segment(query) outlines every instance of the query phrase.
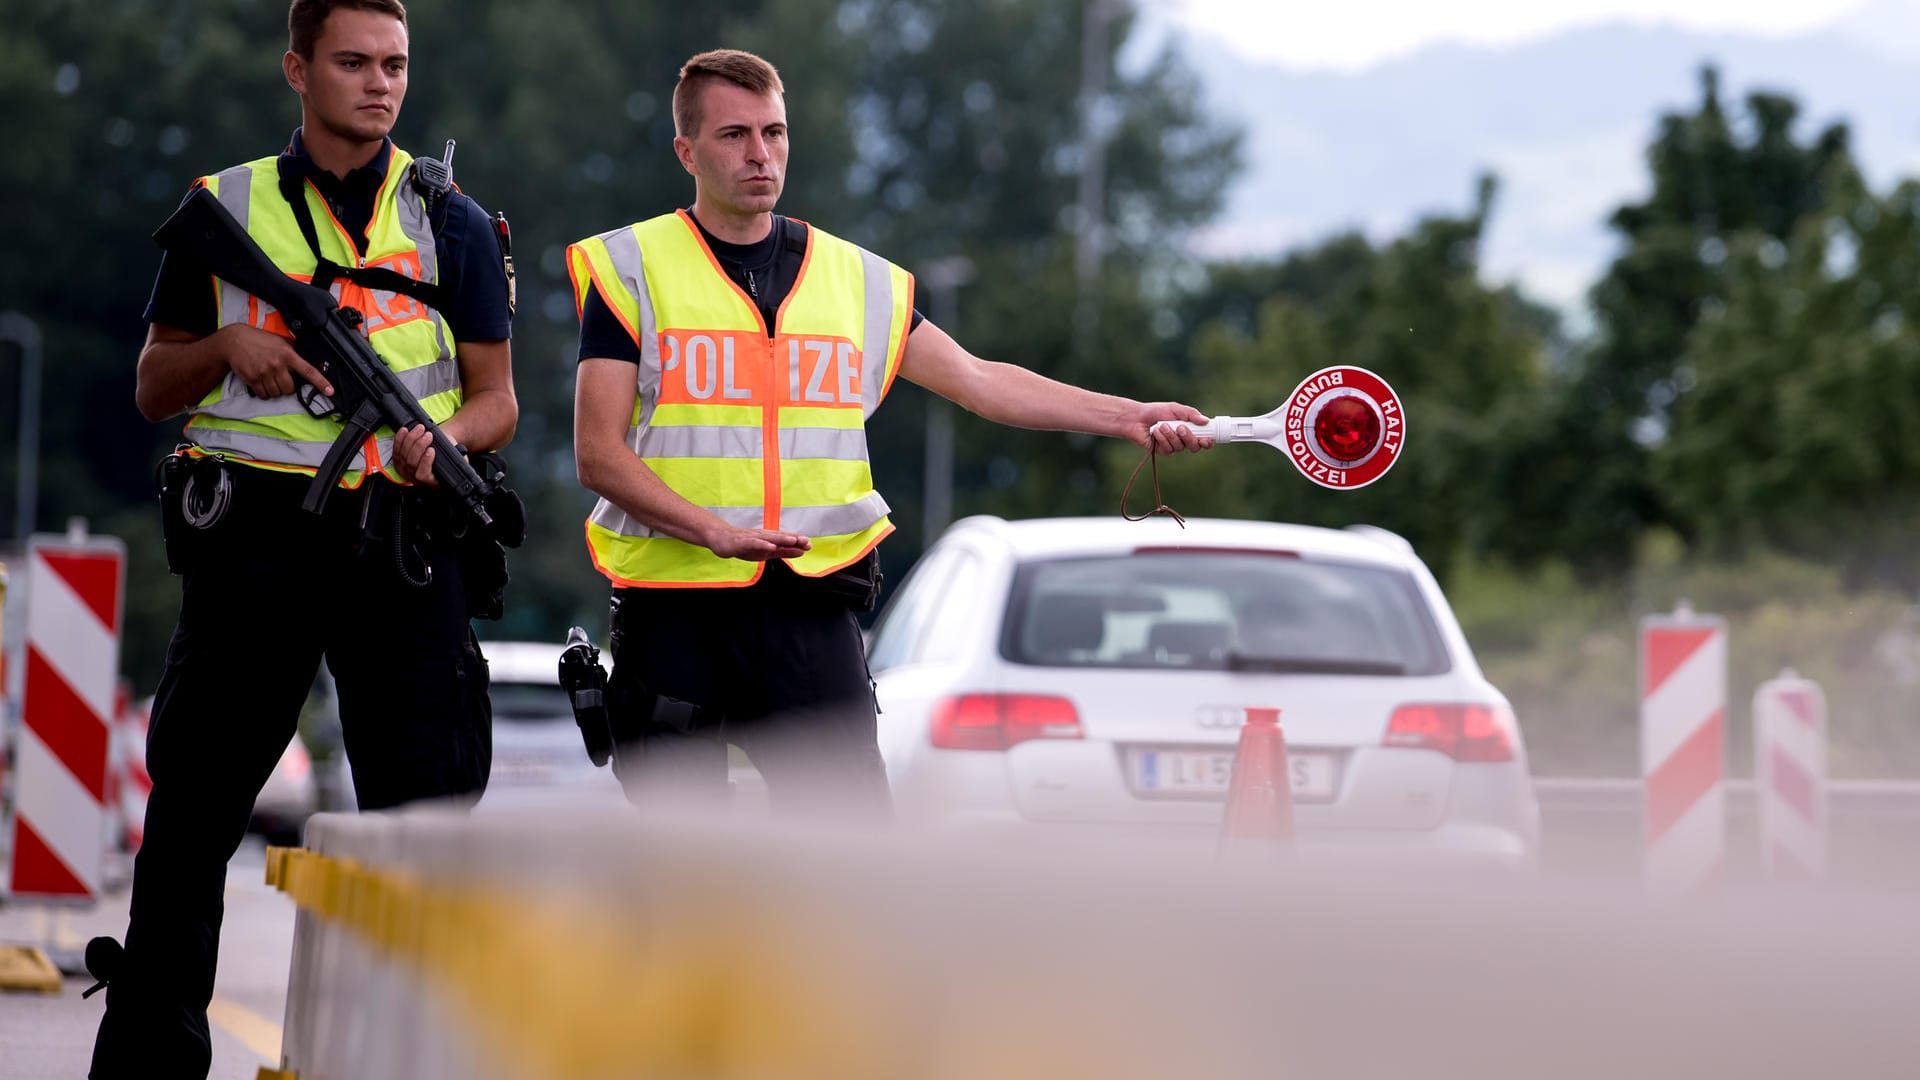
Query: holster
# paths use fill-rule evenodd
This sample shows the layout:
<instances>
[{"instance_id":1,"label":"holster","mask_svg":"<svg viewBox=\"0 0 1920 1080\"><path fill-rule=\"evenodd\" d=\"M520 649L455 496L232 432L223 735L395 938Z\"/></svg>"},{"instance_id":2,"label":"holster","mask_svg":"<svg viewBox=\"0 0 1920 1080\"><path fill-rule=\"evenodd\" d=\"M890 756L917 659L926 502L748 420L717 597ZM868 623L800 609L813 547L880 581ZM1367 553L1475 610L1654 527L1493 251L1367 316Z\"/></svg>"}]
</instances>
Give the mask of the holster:
<instances>
[{"instance_id":1,"label":"holster","mask_svg":"<svg viewBox=\"0 0 1920 1080\"><path fill-rule=\"evenodd\" d=\"M859 612L870 612L877 606L884 577L881 571L877 549L873 549L852 564L816 580L825 591L846 603L850 609Z\"/></svg>"},{"instance_id":2,"label":"holster","mask_svg":"<svg viewBox=\"0 0 1920 1080\"><path fill-rule=\"evenodd\" d=\"M497 620L503 617L505 592L509 579L506 549L497 541L477 530L471 530L458 541L457 553L469 616L474 619Z\"/></svg>"},{"instance_id":3,"label":"holster","mask_svg":"<svg viewBox=\"0 0 1920 1080\"><path fill-rule=\"evenodd\" d=\"M607 676L599 661L599 650L588 639L583 627L571 627L558 667L558 680L567 694L590 761L597 767L606 765L615 750L606 699Z\"/></svg>"},{"instance_id":4,"label":"holster","mask_svg":"<svg viewBox=\"0 0 1920 1080\"><path fill-rule=\"evenodd\" d=\"M507 547L519 547L527 530L524 506L517 494L504 487L498 487L488 507L497 522L492 533L478 528L468 528L457 537L457 551L470 618L496 621L504 616L504 592L510 580L507 556ZM475 453L469 457L476 470L491 482L505 478L504 460L492 453Z\"/></svg>"}]
</instances>

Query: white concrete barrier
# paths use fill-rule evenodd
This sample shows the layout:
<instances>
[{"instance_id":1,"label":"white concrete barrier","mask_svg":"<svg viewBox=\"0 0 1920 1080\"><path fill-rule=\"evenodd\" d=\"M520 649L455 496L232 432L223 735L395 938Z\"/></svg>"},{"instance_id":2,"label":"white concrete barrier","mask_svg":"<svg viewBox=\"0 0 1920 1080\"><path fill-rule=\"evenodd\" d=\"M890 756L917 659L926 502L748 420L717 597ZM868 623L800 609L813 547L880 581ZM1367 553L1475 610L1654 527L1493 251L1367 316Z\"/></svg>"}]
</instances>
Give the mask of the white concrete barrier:
<instances>
[{"instance_id":1,"label":"white concrete barrier","mask_svg":"<svg viewBox=\"0 0 1920 1080\"><path fill-rule=\"evenodd\" d=\"M281 1074L305 1080L704 1078L895 1078L1396 1076L1514 1078L1905 1076L1920 1053L1906 992L1920 959L1903 900L1820 891L1661 898L1630 878L1598 887L1549 878L1213 864L1209 844L1176 848L1143 837L1132 853L1102 844L1098 856L1063 846L992 851L929 838L768 831L697 822L648 822L619 809L498 819L441 812L314 818L305 851L275 851L268 876L300 904Z\"/></svg>"}]
</instances>

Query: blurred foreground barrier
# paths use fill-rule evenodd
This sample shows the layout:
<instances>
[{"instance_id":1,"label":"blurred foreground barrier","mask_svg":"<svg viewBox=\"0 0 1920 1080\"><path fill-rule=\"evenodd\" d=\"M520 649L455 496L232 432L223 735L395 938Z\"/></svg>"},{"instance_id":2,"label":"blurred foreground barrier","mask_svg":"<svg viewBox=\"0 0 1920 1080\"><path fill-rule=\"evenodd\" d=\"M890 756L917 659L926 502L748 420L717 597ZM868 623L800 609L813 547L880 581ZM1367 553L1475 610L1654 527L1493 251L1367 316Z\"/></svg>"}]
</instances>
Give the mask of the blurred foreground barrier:
<instances>
[{"instance_id":1,"label":"blurred foreground barrier","mask_svg":"<svg viewBox=\"0 0 1920 1080\"><path fill-rule=\"evenodd\" d=\"M1206 844L1163 845L1144 835L1130 850L1052 845L993 851L917 836L829 835L647 820L618 810L493 819L432 811L313 819L307 851L275 851L268 875L300 905L280 1072L304 1080L682 1078L953 1078L1383 1076L1492 1080L1910 1075L1920 1049L1908 993L1920 956L1904 901L1809 890L1761 894L1732 888L1705 900L1647 896L1635 878L1590 887L1551 877L1427 874L1402 866L1366 869L1214 863Z\"/></svg>"},{"instance_id":2,"label":"blurred foreground barrier","mask_svg":"<svg viewBox=\"0 0 1920 1080\"><path fill-rule=\"evenodd\" d=\"M1788 671L1759 685L1753 698L1754 748L1760 858L1769 878L1788 881L1815 879L1825 876L1828 841L1826 704L1820 685Z\"/></svg>"},{"instance_id":3,"label":"blurred foreground barrier","mask_svg":"<svg viewBox=\"0 0 1920 1080\"><path fill-rule=\"evenodd\" d=\"M1920 780L1840 780L1826 782L1822 811L1826 825L1826 878L1846 886L1920 890ZM1542 866L1549 871L1586 876L1614 876L1630 873L1639 866L1645 797L1642 782L1636 779L1536 777L1534 782L1542 816ZM1743 778L1723 782L1728 840L1727 876L1736 881L1755 881L1765 874L1761 853L1759 809L1754 781Z\"/></svg>"}]
</instances>

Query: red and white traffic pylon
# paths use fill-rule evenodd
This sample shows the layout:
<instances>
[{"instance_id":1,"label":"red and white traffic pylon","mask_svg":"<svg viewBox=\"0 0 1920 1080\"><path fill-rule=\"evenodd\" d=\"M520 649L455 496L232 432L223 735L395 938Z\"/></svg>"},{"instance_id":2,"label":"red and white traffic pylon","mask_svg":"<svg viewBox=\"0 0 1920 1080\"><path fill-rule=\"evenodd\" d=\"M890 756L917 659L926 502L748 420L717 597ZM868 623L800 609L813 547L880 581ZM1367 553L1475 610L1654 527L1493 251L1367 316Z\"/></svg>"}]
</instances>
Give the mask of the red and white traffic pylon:
<instances>
[{"instance_id":1,"label":"red and white traffic pylon","mask_svg":"<svg viewBox=\"0 0 1920 1080\"><path fill-rule=\"evenodd\" d=\"M1663 889L1688 890L1709 886L1720 879L1725 861L1725 805L1724 768L1727 689L1725 628L1718 617L1696 616L1684 601L1672 616L1647 616L1640 625L1641 748L1646 881Z\"/></svg>"},{"instance_id":2,"label":"red and white traffic pylon","mask_svg":"<svg viewBox=\"0 0 1920 1080\"><path fill-rule=\"evenodd\" d=\"M34 537L29 545L22 715L19 733L10 887L14 898L88 903L98 897L103 869L109 745L117 679L125 549L117 539Z\"/></svg>"},{"instance_id":3,"label":"red and white traffic pylon","mask_svg":"<svg viewBox=\"0 0 1920 1080\"><path fill-rule=\"evenodd\" d=\"M1756 797L1762 862L1768 876L1776 880L1813 880L1825 876L1827 857L1827 746L1825 698L1818 684L1787 671L1758 687L1754 699Z\"/></svg>"},{"instance_id":4,"label":"red and white traffic pylon","mask_svg":"<svg viewBox=\"0 0 1920 1080\"><path fill-rule=\"evenodd\" d=\"M1291 847L1294 839L1293 809L1287 753L1283 734L1278 722L1279 708L1248 708L1236 751L1217 850L1219 856L1241 853L1277 852Z\"/></svg>"}]
</instances>

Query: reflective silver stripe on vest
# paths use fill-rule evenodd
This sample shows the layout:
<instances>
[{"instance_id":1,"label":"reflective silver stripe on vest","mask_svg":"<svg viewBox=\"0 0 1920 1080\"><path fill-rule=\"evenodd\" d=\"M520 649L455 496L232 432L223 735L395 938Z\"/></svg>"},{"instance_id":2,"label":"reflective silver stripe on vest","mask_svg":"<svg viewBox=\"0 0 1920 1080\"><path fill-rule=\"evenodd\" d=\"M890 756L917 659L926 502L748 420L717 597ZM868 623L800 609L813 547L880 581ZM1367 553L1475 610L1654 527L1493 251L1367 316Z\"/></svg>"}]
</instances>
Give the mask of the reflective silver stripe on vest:
<instances>
[{"instance_id":1,"label":"reflective silver stripe on vest","mask_svg":"<svg viewBox=\"0 0 1920 1080\"><path fill-rule=\"evenodd\" d=\"M779 431L779 451L781 458L786 460L810 458L855 461L868 461L867 441L863 430L805 427L783 428Z\"/></svg>"},{"instance_id":2,"label":"reflective silver stripe on vest","mask_svg":"<svg viewBox=\"0 0 1920 1080\"><path fill-rule=\"evenodd\" d=\"M656 319L645 274L642 253L633 228L629 227L617 231L605 240L610 261L617 275L636 299L639 317L636 328L639 354L637 393L643 410L630 433L631 443L637 453L639 433L649 426L658 396L660 377L659 346Z\"/></svg>"},{"instance_id":3,"label":"reflective silver stripe on vest","mask_svg":"<svg viewBox=\"0 0 1920 1080\"><path fill-rule=\"evenodd\" d=\"M235 219L244 231L250 218L250 191L254 170L244 165L217 174L216 199ZM263 403L251 397L247 386L237 373L229 371L222 378L221 401L214 408L200 411L232 416L237 419L252 418L241 414L262 408ZM253 298L246 292L220 278L216 287L219 324L223 326L246 323ZM254 415L275 415L284 410L274 407Z\"/></svg>"},{"instance_id":4,"label":"reflective silver stripe on vest","mask_svg":"<svg viewBox=\"0 0 1920 1080\"><path fill-rule=\"evenodd\" d=\"M633 519L603 498L596 506L591 517L593 523L627 537L644 538L664 537L669 534L657 531ZM732 527L747 529L760 529L764 522L764 510L760 507L709 507L702 507Z\"/></svg>"},{"instance_id":5,"label":"reflective silver stripe on vest","mask_svg":"<svg viewBox=\"0 0 1920 1080\"><path fill-rule=\"evenodd\" d=\"M440 359L437 363L453 363L455 358L455 350L452 343L449 339L450 330L446 319L435 309L428 308L435 313L431 320L436 336L436 344L439 350Z\"/></svg>"},{"instance_id":6,"label":"reflective silver stripe on vest","mask_svg":"<svg viewBox=\"0 0 1920 1080\"><path fill-rule=\"evenodd\" d=\"M437 248L423 199L411 185L410 178L400 180L401 190L396 193L399 225L418 251L422 280L429 283L438 283Z\"/></svg>"},{"instance_id":7,"label":"reflective silver stripe on vest","mask_svg":"<svg viewBox=\"0 0 1920 1080\"><path fill-rule=\"evenodd\" d=\"M670 426L653 428L644 432L640 440L639 456L643 458L718 458L755 459L760 457L763 443L761 428L706 426Z\"/></svg>"},{"instance_id":8,"label":"reflective silver stripe on vest","mask_svg":"<svg viewBox=\"0 0 1920 1080\"><path fill-rule=\"evenodd\" d=\"M217 201L233 216L243 231L248 227L250 214L250 191L253 175L251 167L241 166L217 174ZM219 315L222 326L247 322L251 298L249 294L221 279L218 291ZM222 392L227 396L232 396L234 386L245 386L237 377L230 375L227 388Z\"/></svg>"},{"instance_id":9,"label":"reflective silver stripe on vest","mask_svg":"<svg viewBox=\"0 0 1920 1080\"><path fill-rule=\"evenodd\" d=\"M433 395L460 389L462 385L458 363L453 357L447 356L428 365L396 373L399 381L413 393L417 400L424 400Z\"/></svg>"},{"instance_id":10,"label":"reflective silver stripe on vest","mask_svg":"<svg viewBox=\"0 0 1920 1080\"><path fill-rule=\"evenodd\" d=\"M252 396L248 388L235 375L229 374L221 401L212 406L196 410L198 414L233 420L257 420L261 418L294 415L306 411L291 394L263 400ZM304 381L295 376L296 383L304 385Z\"/></svg>"},{"instance_id":11,"label":"reflective silver stripe on vest","mask_svg":"<svg viewBox=\"0 0 1920 1080\"><path fill-rule=\"evenodd\" d=\"M852 503L823 506L787 506L781 508L780 529L812 537L854 534L865 530L887 514L891 508L878 493L872 493Z\"/></svg>"},{"instance_id":12,"label":"reflective silver stripe on vest","mask_svg":"<svg viewBox=\"0 0 1920 1080\"><path fill-rule=\"evenodd\" d=\"M396 194L398 221L404 233L414 245L419 258L420 280L433 284L439 284L437 245L423 199L413 188L410 177L401 181L402 187ZM444 314L430 308L434 313L432 319L439 355L439 363L451 365L455 353ZM398 294L376 291L376 295L383 305ZM457 367L453 385L442 389L458 388Z\"/></svg>"},{"instance_id":13,"label":"reflective silver stripe on vest","mask_svg":"<svg viewBox=\"0 0 1920 1080\"><path fill-rule=\"evenodd\" d=\"M893 315L893 296L891 268L886 261L863 249L858 249L861 257L865 287L865 314L862 345L862 405L864 417L871 417L879 406L885 388L887 365L891 358L889 338Z\"/></svg>"},{"instance_id":14,"label":"reflective silver stripe on vest","mask_svg":"<svg viewBox=\"0 0 1920 1080\"><path fill-rule=\"evenodd\" d=\"M277 464L317 469L331 446L330 442L287 440L258 434L219 429L195 427L189 429L193 442L204 450L225 452L241 458ZM392 439L383 438L376 441L376 451L383 463L392 461ZM347 470L366 470L365 454L362 450L349 459Z\"/></svg>"},{"instance_id":15,"label":"reflective silver stripe on vest","mask_svg":"<svg viewBox=\"0 0 1920 1080\"><path fill-rule=\"evenodd\" d=\"M628 446L637 456L645 456L652 451L643 451L643 443L650 447L649 431L660 382L657 324L645 275L643 257L634 229L628 226L606 236L604 242L615 274L636 298L638 311L637 344L640 356L636 389L640 406L639 415L628 431ZM589 518L597 525L624 536L649 537L660 535L634 519L605 499L600 499ZM753 512L752 521L743 523L732 522L720 509L714 512L739 527L758 528L765 516L758 509L744 508ZM655 456L698 456L660 453Z\"/></svg>"}]
</instances>

